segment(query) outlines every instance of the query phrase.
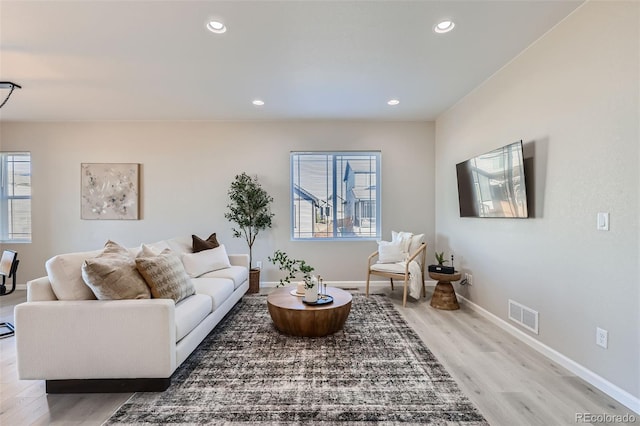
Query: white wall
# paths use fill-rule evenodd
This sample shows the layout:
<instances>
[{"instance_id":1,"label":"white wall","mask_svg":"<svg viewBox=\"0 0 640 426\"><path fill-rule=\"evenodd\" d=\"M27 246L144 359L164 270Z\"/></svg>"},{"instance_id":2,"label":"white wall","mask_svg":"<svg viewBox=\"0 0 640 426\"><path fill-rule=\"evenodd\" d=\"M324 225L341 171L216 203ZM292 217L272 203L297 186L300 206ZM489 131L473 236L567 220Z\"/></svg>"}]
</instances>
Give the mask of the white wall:
<instances>
[{"instance_id":1,"label":"white wall","mask_svg":"<svg viewBox=\"0 0 640 426\"><path fill-rule=\"evenodd\" d=\"M639 188L639 156L640 2L588 2L485 83L436 120L436 210L437 250L453 250L461 260L463 269L473 273L474 287L457 288L475 303L507 321L507 300L511 298L540 312L540 333L537 339L633 395L640 398ZM459 217L454 164L521 138L533 152L535 178L528 183L535 194L535 219L476 219ZM596 212L611 212L611 231L596 231ZM596 326L609 330L609 348L605 350L595 345Z\"/></svg>"},{"instance_id":2,"label":"white wall","mask_svg":"<svg viewBox=\"0 0 640 426\"><path fill-rule=\"evenodd\" d=\"M206 238L213 231L229 251L249 253L243 240L233 238L225 217L228 188L235 175L244 171L257 175L264 188L274 197L274 227L260 234L254 246L254 260L263 260L263 281L277 281L282 275L265 260L276 249L284 250L294 257L306 259L327 281L364 281L367 256L378 248L375 242L291 242L289 226L289 151L294 150L380 150L382 154L382 222L384 239L390 239L391 229L426 233L428 243L434 242L434 124L415 122L336 122L134 122L62 123L1 123L0 134L3 150L23 150L32 152L33 219L33 240L32 244L4 245L18 251L21 261L18 279L22 283L45 274L44 261L55 254L101 247L108 238L128 246L194 233ZM141 191L142 221L97 221L80 219L80 164L86 162L126 162L141 163Z\"/></svg>"}]
</instances>

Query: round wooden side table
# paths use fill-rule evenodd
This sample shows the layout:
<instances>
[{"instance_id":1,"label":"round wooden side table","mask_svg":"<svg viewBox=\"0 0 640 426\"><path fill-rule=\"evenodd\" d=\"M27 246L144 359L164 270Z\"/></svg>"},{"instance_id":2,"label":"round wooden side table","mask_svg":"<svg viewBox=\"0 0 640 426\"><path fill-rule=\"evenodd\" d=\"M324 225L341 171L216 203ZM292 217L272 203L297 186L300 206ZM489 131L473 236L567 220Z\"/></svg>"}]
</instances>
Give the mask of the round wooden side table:
<instances>
[{"instance_id":1,"label":"round wooden side table","mask_svg":"<svg viewBox=\"0 0 640 426\"><path fill-rule=\"evenodd\" d=\"M433 272L429 272L429 276L433 279L438 281L433 293L430 304L435 308L445 310L456 310L460 308L457 299L453 286L451 282L461 280L461 273L457 272L450 274L446 274Z\"/></svg>"},{"instance_id":2,"label":"round wooden side table","mask_svg":"<svg viewBox=\"0 0 640 426\"><path fill-rule=\"evenodd\" d=\"M326 293L334 298L332 303L321 305L309 305L302 302L302 297L291 295L292 286L273 290L267 297L267 302L269 313L276 328L285 334L308 337L318 337L332 334L342 329L350 311L353 295L341 289L330 287L326 287Z\"/></svg>"}]
</instances>

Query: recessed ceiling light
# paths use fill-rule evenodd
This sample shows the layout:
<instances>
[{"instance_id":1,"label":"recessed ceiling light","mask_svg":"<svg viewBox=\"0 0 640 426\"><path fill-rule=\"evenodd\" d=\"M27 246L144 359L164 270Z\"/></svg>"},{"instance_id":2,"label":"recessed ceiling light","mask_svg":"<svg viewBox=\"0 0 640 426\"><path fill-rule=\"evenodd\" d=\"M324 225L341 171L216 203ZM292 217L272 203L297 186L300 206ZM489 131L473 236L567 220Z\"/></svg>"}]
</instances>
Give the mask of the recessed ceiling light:
<instances>
[{"instance_id":1,"label":"recessed ceiling light","mask_svg":"<svg viewBox=\"0 0 640 426\"><path fill-rule=\"evenodd\" d=\"M399 100L395 99L392 99L387 102L388 105L393 106L398 105L400 103Z\"/></svg>"},{"instance_id":2,"label":"recessed ceiling light","mask_svg":"<svg viewBox=\"0 0 640 426\"><path fill-rule=\"evenodd\" d=\"M252 104L256 106L262 106L264 105L264 101L259 99L256 99L252 101Z\"/></svg>"},{"instance_id":3,"label":"recessed ceiling light","mask_svg":"<svg viewBox=\"0 0 640 426\"><path fill-rule=\"evenodd\" d=\"M212 32L217 34L221 34L227 32L227 28L222 22L214 20L210 20L206 25L207 29Z\"/></svg>"},{"instance_id":4,"label":"recessed ceiling light","mask_svg":"<svg viewBox=\"0 0 640 426\"><path fill-rule=\"evenodd\" d=\"M455 23L451 20L450 19L446 19L439 22L439 23L434 26L434 31L437 33L446 33L450 31L455 27Z\"/></svg>"}]
</instances>

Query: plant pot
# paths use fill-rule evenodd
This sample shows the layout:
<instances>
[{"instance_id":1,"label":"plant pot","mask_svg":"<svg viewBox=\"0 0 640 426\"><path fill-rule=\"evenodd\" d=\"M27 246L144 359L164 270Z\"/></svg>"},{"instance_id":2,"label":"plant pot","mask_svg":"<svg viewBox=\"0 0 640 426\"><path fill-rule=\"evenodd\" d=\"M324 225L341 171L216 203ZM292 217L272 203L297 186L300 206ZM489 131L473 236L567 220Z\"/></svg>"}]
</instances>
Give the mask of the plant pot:
<instances>
[{"instance_id":1,"label":"plant pot","mask_svg":"<svg viewBox=\"0 0 640 426\"><path fill-rule=\"evenodd\" d=\"M259 293L260 289L260 269L256 268L252 268L249 272L249 288L247 292L248 293Z\"/></svg>"},{"instance_id":2,"label":"plant pot","mask_svg":"<svg viewBox=\"0 0 640 426\"><path fill-rule=\"evenodd\" d=\"M312 288L305 288L305 290L304 301L313 303L317 301L318 295L318 290L317 286L313 286Z\"/></svg>"}]
</instances>

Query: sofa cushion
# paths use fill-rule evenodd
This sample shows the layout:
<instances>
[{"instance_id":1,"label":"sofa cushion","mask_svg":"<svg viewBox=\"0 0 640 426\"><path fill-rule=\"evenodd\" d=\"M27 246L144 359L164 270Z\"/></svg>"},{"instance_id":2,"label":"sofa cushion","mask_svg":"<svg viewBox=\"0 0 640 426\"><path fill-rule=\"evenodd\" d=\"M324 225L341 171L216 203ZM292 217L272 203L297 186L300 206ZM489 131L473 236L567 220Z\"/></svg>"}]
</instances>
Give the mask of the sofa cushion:
<instances>
[{"instance_id":1,"label":"sofa cushion","mask_svg":"<svg viewBox=\"0 0 640 426\"><path fill-rule=\"evenodd\" d=\"M168 298L173 299L176 303L196 292L190 278L187 274L180 259L170 249L166 249L156 256L142 257L140 256L135 259L137 269L143 277L150 288L153 298Z\"/></svg>"},{"instance_id":2,"label":"sofa cushion","mask_svg":"<svg viewBox=\"0 0 640 426\"><path fill-rule=\"evenodd\" d=\"M183 253L181 257L185 269L189 276L193 277L197 277L209 272L218 270L230 267L231 265L224 245L219 245L218 247L197 252L191 253Z\"/></svg>"},{"instance_id":3,"label":"sofa cushion","mask_svg":"<svg viewBox=\"0 0 640 426\"><path fill-rule=\"evenodd\" d=\"M191 332L197 325L201 323L204 318L212 312L212 299L206 295L195 294L186 298L176 304L175 311L176 342L181 340L185 336Z\"/></svg>"},{"instance_id":4,"label":"sofa cushion","mask_svg":"<svg viewBox=\"0 0 640 426\"><path fill-rule=\"evenodd\" d=\"M217 278L205 278L201 277L192 280L197 294L206 295L211 297L213 310L214 311L231 296L234 290L233 281L229 279Z\"/></svg>"},{"instance_id":5,"label":"sofa cushion","mask_svg":"<svg viewBox=\"0 0 640 426\"><path fill-rule=\"evenodd\" d=\"M196 253L205 250L217 248L220 245L217 239L216 233L212 233L205 241L196 235L192 235L192 249L194 253Z\"/></svg>"},{"instance_id":6,"label":"sofa cushion","mask_svg":"<svg viewBox=\"0 0 640 426\"><path fill-rule=\"evenodd\" d=\"M184 237L179 237L173 238L166 240L166 242L171 250L179 255L183 253L193 253L192 246L192 236L186 236Z\"/></svg>"},{"instance_id":7,"label":"sofa cushion","mask_svg":"<svg viewBox=\"0 0 640 426\"><path fill-rule=\"evenodd\" d=\"M96 251L80 252L64 254L54 256L45 263L45 267L54 293L59 300L95 300L96 298L93 292L86 284L82 277L81 269L83 264L86 259L95 257L101 253L101 249Z\"/></svg>"},{"instance_id":8,"label":"sofa cushion","mask_svg":"<svg viewBox=\"0 0 640 426\"><path fill-rule=\"evenodd\" d=\"M143 252L143 248L146 247L152 251L156 255L160 253L165 249L170 248L167 242L163 240L153 243L144 243L137 247L133 247L128 249L128 250L132 257L135 257L139 255Z\"/></svg>"},{"instance_id":9,"label":"sofa cushion","mask_svg":"<svg viewBox=\"0 0 640 426\"><path fill-rule=\"evenodd\" d=\"M229 279L233 281L234 286L234 290L244 283L248 279L249 273L247 267L237 266L234 265L227 268L209 272L201 276L201 278L220 278Z\"/></svg>"},{"instance_id":10,"label":"sofa cushion","mask_svg":"<svg viewBox=\"0 0 640 426\"><path fill-rule=\"evenodd\" d=\"M85 260L82 266L82 276L85 282L99 300L142 299L150 299L150 289L136 268L135 261L127 249L112 241L108 241L102 253L95 257Z\"/></svg>"}]
</instances>

